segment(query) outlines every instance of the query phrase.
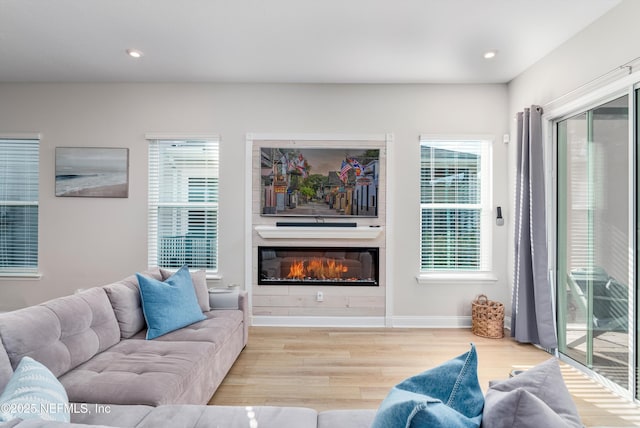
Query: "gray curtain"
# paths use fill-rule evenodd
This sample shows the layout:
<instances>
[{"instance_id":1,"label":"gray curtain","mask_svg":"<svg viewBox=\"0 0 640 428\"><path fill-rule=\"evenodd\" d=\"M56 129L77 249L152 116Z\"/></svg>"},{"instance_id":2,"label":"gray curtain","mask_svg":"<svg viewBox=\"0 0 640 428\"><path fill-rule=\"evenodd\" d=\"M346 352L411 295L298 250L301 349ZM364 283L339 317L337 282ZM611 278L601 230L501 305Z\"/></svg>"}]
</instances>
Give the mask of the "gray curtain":
<instances>
[{"instance_id":1,"label":"gray curtain","mask_svg":"<svg viewBox=\"0 0 640 428\"><path fill-rule=\"evenodd\" d=\"M553 293L549 278L546 224L546 212L542 134L542 107L532 106L518 114L518 131L515 228L515 266L512 302L511 334L517 341L536 344L549 349L557 347L553 299Z\"/></svg>"}]
</instances>

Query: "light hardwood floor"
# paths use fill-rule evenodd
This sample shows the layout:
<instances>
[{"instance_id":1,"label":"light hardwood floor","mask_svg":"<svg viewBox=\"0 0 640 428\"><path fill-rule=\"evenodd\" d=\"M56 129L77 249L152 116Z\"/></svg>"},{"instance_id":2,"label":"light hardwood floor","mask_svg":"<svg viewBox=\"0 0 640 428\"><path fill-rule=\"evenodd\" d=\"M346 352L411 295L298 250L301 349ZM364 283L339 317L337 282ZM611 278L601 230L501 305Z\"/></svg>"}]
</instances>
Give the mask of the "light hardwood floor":
<instances>
[{"instance_id":1,"label":"light hardwood floor","mask_svg":"<svg viewBox=\"0 0 640 428\"><path fill-rule=\"evenodd\" d=\"M477 346L479 362L479 381L484 391L490 380L505 379L512 369L526 369L552 357L531 345L520 344L507 337L503 339L487 339L473 335L469 329L380 329L251 327L248 344L210 402L219 405L262 405L311 407L317 410L377 408L392 386L400 381L468 351L471 341ZM583 423L587 426L640 426L640 407L616 396L572 367L562 363L563 375L580 413Z\"/></svg>"}]
</instances>

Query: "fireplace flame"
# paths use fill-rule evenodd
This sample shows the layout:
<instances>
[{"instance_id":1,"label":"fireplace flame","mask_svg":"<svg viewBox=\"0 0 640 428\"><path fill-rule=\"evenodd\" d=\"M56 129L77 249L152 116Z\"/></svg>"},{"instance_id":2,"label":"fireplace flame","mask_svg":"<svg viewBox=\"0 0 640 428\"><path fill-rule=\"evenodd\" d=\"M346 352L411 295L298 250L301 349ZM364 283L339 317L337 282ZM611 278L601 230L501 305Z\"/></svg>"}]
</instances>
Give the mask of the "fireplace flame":
<instances>
[{"instance_id":1,"label":"fireplace flame","mask_svg":"<svg viewBox=\"0 0 640 428\"><path fill-rule=\"evenodd\" d=\"M290 269L289 273L286 278L297 279L303 279L305 275L304 261L294 261L291 266Z\"/></svg>"},{"instance_id":2,"label":"fireplace flame","mask_svg":"<svg viewBox=\"0 0 640 428\"><path fill-rule=\"evenodd\" d=\"M341 279L344 273L348 272L348 267L333 259L329 259L325 260L321 258L314 258L308 261L308 265L305 269L304 261L294 261L290 268L287 278L298 279L304 279L305 277L309 277L319 279Z\"/></svg>"}]
</instances>

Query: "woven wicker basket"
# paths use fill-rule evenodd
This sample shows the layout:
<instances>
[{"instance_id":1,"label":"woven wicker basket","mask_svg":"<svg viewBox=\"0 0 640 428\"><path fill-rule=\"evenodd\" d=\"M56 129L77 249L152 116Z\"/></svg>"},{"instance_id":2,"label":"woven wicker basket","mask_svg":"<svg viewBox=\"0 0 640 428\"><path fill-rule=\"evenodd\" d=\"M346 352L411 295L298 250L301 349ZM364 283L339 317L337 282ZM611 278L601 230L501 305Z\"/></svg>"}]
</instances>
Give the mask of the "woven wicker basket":
<instances>
[{"instance_id":1,"label":"woven wicker basket","mask_svg":"<svg viewBox=\"0 0 640 428\"><path fill-rule=\"evenodd\" d=\"M489 338L504 338L504 305L498 302L489 300L486 295L482 294L477 297L472 303L472 333L479 336Z\"/></svg>"}]
</instances>

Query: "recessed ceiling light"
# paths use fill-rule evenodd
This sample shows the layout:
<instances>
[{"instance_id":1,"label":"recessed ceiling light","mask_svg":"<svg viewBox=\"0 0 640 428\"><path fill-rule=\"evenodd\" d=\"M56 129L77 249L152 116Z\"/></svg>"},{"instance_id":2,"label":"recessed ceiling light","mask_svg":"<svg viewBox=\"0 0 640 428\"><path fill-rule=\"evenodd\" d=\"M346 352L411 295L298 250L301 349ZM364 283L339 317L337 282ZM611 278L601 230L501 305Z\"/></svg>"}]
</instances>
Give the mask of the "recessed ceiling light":
<instances>
[{"instance_id":1,"label":"recessed ceiling light","mask_svg":"<svg viewBox=\"0 0 640 428\"><path fill-rule=\"evenodd\" d=\"M140 58L144 55L143 54L140 50L134 49L127 49L126 51L129 56L135 58Z\"/></svg>"},{"instance_id":2,"label":"recessed ceiling light","mask_svg":"<svg viewBox=\"0 0 640 428\"><path fill-rule=\"evenodd\" d=\"M490 59L494 58L497 54L497 51L495 50L491 50L486 52L485 52L483 56L486 59Z\"/></svg>"}]
</instances>

